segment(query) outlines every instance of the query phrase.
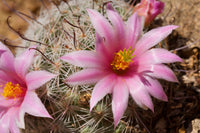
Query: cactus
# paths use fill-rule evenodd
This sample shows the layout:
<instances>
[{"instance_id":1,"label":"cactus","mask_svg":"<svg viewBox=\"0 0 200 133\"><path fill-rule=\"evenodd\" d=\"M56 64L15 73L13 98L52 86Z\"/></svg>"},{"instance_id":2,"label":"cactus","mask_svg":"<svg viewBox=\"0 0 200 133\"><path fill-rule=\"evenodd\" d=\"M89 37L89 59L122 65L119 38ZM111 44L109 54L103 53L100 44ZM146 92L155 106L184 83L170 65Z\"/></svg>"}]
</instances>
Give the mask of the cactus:
<instances>
[{"instance_id":1,"label":"cactus","mask_svg":"<svg viewBox=\"0 0 200 133\"><path fill-rule=\"evenodd\" d=\"M113 118L111 108L111 95L107 95L104 99L99 102L91 112L89 110L89 102L93 86L86 85L76 86L69 86L63 82L65 78L73 73L81 70L81 68L71 65L60 60L61 56L68 52L80 50L94 50L95 36L95 31L91 23L88 15L86 11L87 8L93 8L103 14L104 14L104 5L108 0L74 0L70 1L62 1L58 6L52 5L50 9L43 9L40 14L37 20L40 24L35 21L30 21L30 24L25 34L27 38L41 42L38 46L34 62L31 68L33 70L43 70L45 69L52 73L59 75L38 91L38 94L46 105L46 107L55 120L44 119L37 119L33 120L32 116L26 116L26 128L23 132L29 132L33 130L37 130L41 132L50 132L50 131L58 133L69 132L92 133L114 132L118 133L125 132L144 132L144 130L138 123L140 120L138 114L136 113L137 107L130 98L128 107L123 117L115 130L114 127ZM112 4L126 22L131 13L127 12L128 5L121 0L113 0ZM35 43L24 40L22 43L23 46L29 46L35 44ZM34 124L42 120L42 123ZM16 52L20 54L20 49Z\"/></svg>"}]
</instances>

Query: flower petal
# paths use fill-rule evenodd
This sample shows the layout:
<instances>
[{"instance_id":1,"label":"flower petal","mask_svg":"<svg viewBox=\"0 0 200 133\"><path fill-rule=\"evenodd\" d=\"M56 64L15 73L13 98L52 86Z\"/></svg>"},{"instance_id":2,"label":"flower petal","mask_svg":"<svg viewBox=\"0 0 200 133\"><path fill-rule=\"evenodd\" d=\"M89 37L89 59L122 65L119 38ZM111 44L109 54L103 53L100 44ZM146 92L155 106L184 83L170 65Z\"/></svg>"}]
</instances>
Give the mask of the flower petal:
<instances>
[{"instance_id":1,"label":"flower petal","mask_svg":"<svg viewBox=\"0 0 200 133\"><path fill-rule=\"evenodd\" d=\"M20 110L17 118L17 121L16 121L19 128L25 129L25 124L24 120L25 112L24 110Z\"/></svg>"},{"instance_id":2,"label":"flower petal","mask_svg":"<svg viewBox=\"0 0 200 133\"><path fill-rule=\"evenodd\" d=\"M173 30L177 28L179 26L172 25L168 25L170 26L165 26L154 29L153 29L150 31L144 34L137 43L135 49L135 53L133 53L137 56L141 54L150 48L154 46L160 42L162 40L168 36L172 31Z\"/></svg>"},{"instance_id":3,"label":"flower petal","mask_svg":"<svg viewBox=\"0 0 200 133\"><path fill-rule=\"evenodd\" d=\"M105 40L107 43L108 44L112 44L113 39L114 41L113 33L113 29L112 27L106 18L100 14L100 13L96 11L91 9L87 9L89 16L94 27L96 31L100 36L105 38Z\"/></svg>"},{"instance_id":4,"label":"flower petal","mask_svg":"<svg viewBox=\"0 0 200 133\"><path fill-rule=\"evenodd\" d=\"M5 72L0 70L0 85L6 84L6 83L10 81L10 82L14 82L14 79L12 79L11 74L10 76L7 72L6 74Z\"/></svg>"},{"instance_id":5,"label":"flower petal","mask_svg":"<svg viewBox=\"0 0 200 133\"><path fill-rule=\"evenodd\" d=\"M147 64L155 64L166 63L181 62L183 61L180 57L175 54L172 53L164 49L160 48L154 48L156 49L152 49L146 52L138 58L136 59L139 63L140 65L144 64L142 65Z\"/></svg>"},{"instance_id":6,"label":"flower petal","mask_svg":"<svg viewBox=\"0 0 200 133\"><path fill-rule=\"evenodd\" d=\"M118 13L119 12L116 12L113 8L109 2L107 5L107 12L106 10L109 19L113 25L114 26L115 34L117 31L118 37L123 37L124 36L124 32L125 28L124 30L125 26L124 23L122 19Z\"/></svg>"},{"instance_id":7,"label":"flower petal","mask_svg":"<svg viewBox=\"0 0 200 133\"><path fill-rule=\"evenodd\" d=\"M101 59L104 63L103 64L105 65L110 62L112 61L112 59L110 55L111 55L107 48L106 48L103 37L100 37L98 33L97 32L95 33L96 35L95 47L96 53L100 60Z\"/></svg>"},{"instance_id":8,"label":"flower petal","mask_svg":"<svg viewBox=\"0 0 200 133\"><path fill-rule=\"evenodd\" d=\"M126 79L126 82L129 89L129 91L132 97L137 104L141 107L145 109L147 107L151 109L153 111L154 111L153 104L150 96L147 90L146 91L146 86L144 84L140 79L138 76L134 76L133 78Z\"/></svg>"},{"instance_id":9,"label":"flower petal","mask_svg":"<svg viewBox=\"0 0 200 133\"><path fill-rule=\"evenodd\" d=\"M154 97L160 100L164 101L168 101L168 99L160 83L156 80L149 77L147 77L145 78L149 81L150 85L148 86L146 86L147 91Z\"/></svg>"},{"instance_id":10,"label":"flower petal","mask_svg":"<svg viewBox=\"0 0 200 133\"><path fill-rule=\"evenodd\" d=\"M107 5L107 15L109 19L113 25L114 32L115 36L115 41L116 41L118 42L114 42L113 44L115 43L115 47L117 48L116 50L122 47L124 45L120 45L124 43L125 39L125 25L122 19L118 13L119 12L116 12L113 8L109 2ZM112 47L112 48L115 52L114 47ZM116 44L119 44L118 47Z\"/></svg>"},{"instance_id":11,"label":"flower petal","mask_svg":"<svg viewBox=\"0 0 200 133\"><path fill-rule=\"evenodd\" d=\"M0 119L0 132L3 133L9 133L9 127L10 119L11 118L7 117L6 112L5 115L4 113Z\"/></svg>"},{"instance_id":12,"label":"flower petal","mask_svg":"<svg viewBox=\"0 0 200 133\"><path fill-rule=\"evenodd\" d=\"M167 66L163 65L159 64L161 65L153 65L151 66L151 70L149 71L153 71L152 76L158 78L173 82L178 82L178 80L175 75L173 71L169 68Z\"/></svg>"},{"instance_id":13,"label":"flower petal","mask_svg":"<svg viewBox=\"0 0 200 133\"><path fill-rule=\"evenodd\" d=\"M18 127L17 128L16 120L16 116L18 112L18 108L13 107L11 108L10 108L4 113L0 119L0 132L5 133L9 133L9 131L12 133L20 133L20 131Z\"/></svg>"},{"instance_id":14,"label":"flower petal","mask_svg":"<svg viewBox=\"0 0 200 133\"><path fill-rule=\"evenodd\" d=\"M24 100L22 104L20 109L25 112L26 112L31 115L39 117L45 117L52 118L47 111L45 107L38 97L34 91L27 91L26 96L25 94Z\"/></svg>"},{"instance_id":15,"label":"flower petal","mask_svg":"<svg viewBox=\"0 0 200 133\"><path fill-rule=\"evenodd\" d=\"M0 83L1 85L5 85L7 82L11 82L15 84L17 84L17 83L21 85L21 86L25 86L24 82L25 81L18 77L18 75L14 72L5 70L1 71L0 69Z\"/></svg>"},{"instance_id":16,"label":"flower petal","mask_svg":"<svg viewBox=\"0 0 200 133\"><path fill-rule=\"evenodd\" d=\"M148 0L141 0L141 2L137 4L136 5L133 10L133 12L137 12L139 16L144 16L146 17L151 14L148 14L148 11L150 11L150 3L152 3Z\"/></svg>"},{"instance_id":17,"label":"flower petal","mask_svg":"<svg viewBox=\"0 0 200 133\"><path fill-rule=\"evenodd\" d=\"M95 42L95 48L96 52L100 54L106 52L107 53L106 49L104 45L105 45L104 42L103 37L101 37L96 31L95 35L95 39L96 37ZM102 51L102 52L101 53L101 51Z\"/></svg>"},{"instance_id":18,"label":"flower petal","mask_svg":"<svg viewBox=\"0 0 200 133\"><path fill-rule=\"evenodd\" d=\"M15 117L11 117L10 124L10 129L11 133L20 133L19 127L17 125ZM10 116L9 115L9 117L10 117Z\"/></svg>"},{"instance_id":19,"label":"flower petal","mask_svg":"<svg viewBox=\"0 0 200 133\"><path fill-rule=\"evenodd\" d=\"M135 46L136 41L139 39L139 38L142 32L144 23L144 17L138 16L137 13L135 13L128 19L127 23L127 27L126 28L127 32L126 35L127 33L126 37L127 37L126 39L127 49L130 45L133 49Z\"/></svg>"},{"instance_id":20,"label":"flower petal","mask_svg":"<svg viewBox=\"0 0 200 133\"><path fill-rule=\"evenodd\" d=\"M56 75L53 74L46 71L33 71L29 73L26 75L26 82L28 90L33 90L38 88L50 80L56 76Z\"/></svg>"},{"instance_id":21,"label":"flower petal","mask_svg":"<svg viewBox=\"0 0 200 133\"><path fill-rule=\"evenodd\" d=\"M112 92L113 87L115 83L115 75L109 75L99 81L95 86L93 90L90 102L90 112L92 109L98 102L100 100L107 94Z\"/></svg>"},{"instance_id":22,"label":"flower petal","mask_svg":"<svg viewBox=\"0 0 200 133\"><path fill-rule=\"evenodd\" d=\"M29 49L31 48L35 48L38 46L34 46L32 47L31 47L25 51L25 52L15 58L15 69L17 74L23 79L25 79L25 75L26 75L28 69L32 63L35 52L35 50Z\"/></svg>"},{"instance_id":23,"label":"flower petal","mask_svg":"<svg viewBox=\"0 0 200 133\"><path fill-rule=\"evenodd\" d=\"M151 12L152 16L152 18L154 18L159 14L163 12L164 6L165 5L164 2L158 1L154 1L153 4L154 2L153 7L153 8Z\"/></svg>"},{"instance_id":24,"label":"flower petal","mask_svg":"<svg viewBox=\"0 0 200 133\"><path fill-rule=\"evenodd\" d=\"M173 72L170 68L165 65L161 64L148 65L144 64L146 65L140 65L138 69L138 72L148 71L153 72L148 74L149 75L153 77L162 79L173 82L178 82L178 80Z\"/></svg>"},{"instance_id":25,"label":"flower petal","mask_svg":"<svg viewBox=\"0 0 200 133\"><path fill-rule=\"evenodd\" d=\"M1 124L3 122L0 122L0 131L2 133L10 133L8 127L5 126L5 124Z\"/></svg>"},{"instance_id":26,"label":"flower petal","mask_svg":"<svg viewBox=\"0 0 200 133\"><path fill-rule=\"evenodd\" d=\"M0 107L7 107L8 108L20 103L21 103L22 99L6 99L5 97L1 96L0 97Z\"/></svg>"},{"instance_id":27,"label":"flower petal","mask_svg":"<svg viewBox=\"0 0 200 133\"><path fill-rule=\"evenodd\" d=\"M14 60L14 57L12 53L5 45L0 42L0 49L4 51L4 50L6 51L2 53L0 57L0 69L13 72L15 71L14 66L14 62L13 64Z\"/></svg>"},{"instance_id":28,"label":"flower petal","mask_svg":"<svg viewBox=\"0 0 200 133\"><path fill-rule=\"evenodd\" d=\"M91 69L85 69L75 73L74 74L69 76L65 81L67 83L71 85L77 85L90 84L94 83L98 81L103 77L107 75L108 74L104 71L100 69L95 69L89 68Z\"/></svg>"},{"instance_id":29,"label":"flower petal","mask_svg":"<svg viewBox=\"0 0 200 133\"><path fill-rule=\"evenodd\" d=\"M149 71L153 71L152 76L156 77L157 78L164 79L168 81L174 82L178 82L178 80L175 75L173 71L171 69L164 65L152 65L151 70Z\"/></svg>"},{"instance_id":30,"label":"flower petal","mask_svg":"<svg viewBox=\"0 0 200 133\"><path fill-rule=\"evenodd\" d=\"M0 56L5 52L7 51L5 50L1 50L0 48Z\"/></svg>"},{"instance_id":31,"label":"flower petal","mask_svg":"<svg viewBox=\"0 0 200 133\"><path fill-rule=\"evenodd\" d=\"M124 113L124 112L126 109L128 104L129 92L127 87L126 84L125 85L122 78L121 81L117 82L113 89L112 107L112 110L114 118L114 126L116 127Z\"/></svg>"},{"instance_id":32,"label":"flower petal","mask_svg":"<svg viewBox=\"0 0 200 133\"><path fill-rule=\"evenodd\" d=\"M65 55L59 58L67 62L76 66L83 67L101 67L101 62L99 58L98 58L96 53L91 51L81 50L82 51L77 51L65 54Z\"/></svg>"}]
</instances>

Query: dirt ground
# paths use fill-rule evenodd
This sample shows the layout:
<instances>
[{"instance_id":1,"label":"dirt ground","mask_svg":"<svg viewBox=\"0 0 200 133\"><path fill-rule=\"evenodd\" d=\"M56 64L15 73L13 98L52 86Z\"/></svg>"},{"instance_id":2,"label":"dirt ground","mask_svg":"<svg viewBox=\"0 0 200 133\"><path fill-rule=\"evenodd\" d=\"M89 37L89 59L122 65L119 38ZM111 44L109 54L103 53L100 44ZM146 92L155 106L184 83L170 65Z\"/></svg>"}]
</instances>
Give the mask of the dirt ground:
<instances>
[{"instance_id":1,"label":"dirt ground","mask_svg":"<svg viewBox=\"0 0 200 133\"><path fill-rule=\"evenodd\" d=\"M176 53L184 59L184 63L179 64L170 66L175 72L178 76L179 81L180 81L179 85L171 84L165 84L170 86L168 92L169 102L165 106L161 106L163 114L162 116L157 116L157 122L155 122L153 128L155 128L154 131L159 133L166 132L175 133L173 132L184 133L195 133L200 132L200 64L199 66L200 60L200 0L162 0L165 4L165 9L162 15L158 17L150 27L156 27L161 25L165 25L172 24L179 25L179 28L171 35L170 35L166 41L166 48ZM27 28L28 24L16 14L16 11L10 10L15 9L31 16L34 18L38 15L40 7L43 5L40 0L5 0L11 9L1 0L0 3L0 39L4 39L7 38L11 40L18 40L18 36L11 31L8 27L6 21L7 17L11 15L10 21L11 25L16 29L23 31Z\"/></svg>"},{"instance_id":2,"label":"dirt ground","mask_svg":"<svg viewBox=\"0 0 200 133\"><path fill-rule=\"evenodd\" d=\"M5 0L5 2L2 0L0 2L0 17L1 15L0 22L0 38L5 37L13 40L18 38L18 36L9 30L8 26L6 22L8 16L11 16L10 20L10 24L15 27L13 28L19 29L22 31L24 31L28 25L28 23L22 19L12 11L14 9L21 12L31 16L35 17L34 15L38 14L41 4L40 0L20 0Z\"/></svg>"},{"instance_id":3,"label":"dirt ground","mask_svg":"<svg viewBox=\"0 0 200 133\"><path fill-rule=\"evenodd\" d=\"M200 64L200 14L200 0L162 0L165 4L165 9L163 13L159 19L155 21L153 25L157 24L162 23L162 25L174 24L179 26L179 28L169 36L167 40L167 44L166 48L176 53L184 59L184 63L178 64L181 66L174 66L172 67L175 72L178 76L180 83L178 86L172 85L173 91L170 92L169 97L169 101L166 109L168 110L164 119L161 118L157 124L158 127L165 127L167 124L168 130L166 131L171 132L188 133L193 132L191 133L196 133L200 132L200 100ZM163 128L157 132L164 132Z\"/></svg>"}]
</instances>

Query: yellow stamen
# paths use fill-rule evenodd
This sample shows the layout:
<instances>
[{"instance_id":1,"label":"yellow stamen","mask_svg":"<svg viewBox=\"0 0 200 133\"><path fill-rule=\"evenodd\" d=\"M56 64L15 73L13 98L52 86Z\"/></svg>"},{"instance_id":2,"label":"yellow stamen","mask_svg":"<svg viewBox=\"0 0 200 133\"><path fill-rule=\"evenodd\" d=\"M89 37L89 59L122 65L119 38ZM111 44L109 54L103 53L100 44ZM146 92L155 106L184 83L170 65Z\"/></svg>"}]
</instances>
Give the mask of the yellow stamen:
<instances>
[{"instance_id":1,"label":"yellow stamen","mask_svg":"<svg viewBox=\"0 0 200 133\"><path fill-rule=\"evenodd\" d=\"M129 67L129 63L134 61L131 59L133 59L135 55L132 55L134 51L134 48L132 51L130 46L128 49L124 48L123 51L121 49L119 52L115 53L115 56L111 64L111 65L113 69L113 70L117 70L117 71L121 70L125 70Z\"/></svg>"},{"instance_id":2,"label":"yellow stamen","mask_svg":"<svg viewBox=\"0 0 200 133\"><path fill-rule=\"evenodd\" d=\"M22 96L24 91L23 92L23 88L18 84L14 84L11 82L7 82L4 88L4 90L2 94L1 95L5 97L7 99L15 98L13 99L17 100L15 99L18 98Z\"/></svg>"}]
</instances>

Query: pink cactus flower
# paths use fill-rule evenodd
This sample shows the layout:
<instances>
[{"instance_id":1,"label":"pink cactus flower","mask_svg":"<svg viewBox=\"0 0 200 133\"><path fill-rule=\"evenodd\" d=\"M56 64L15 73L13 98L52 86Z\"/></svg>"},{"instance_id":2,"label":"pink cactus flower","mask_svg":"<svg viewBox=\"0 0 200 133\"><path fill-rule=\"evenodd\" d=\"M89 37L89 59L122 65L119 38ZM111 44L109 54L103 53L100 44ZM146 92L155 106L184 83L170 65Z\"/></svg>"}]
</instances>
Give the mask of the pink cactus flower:
<instances>
[{"instance_id":1,"label":"pink cactus flower","mask_svg":"<svg viewBox=\"0 0 200 133\"><path fill-rule=\"evenodd\" d=\"M25 128L24 119L24 114L27 113L35 116L52 118L47 111L35 92L35 90L53 78L55 75L46 71L34 71L27 73L28 69L33 61L34 53L35 50L27 50L23 53L15 58L9 49L4 45L0 42L0 56L0 133L20 133L19 128ZM36 47L31 47L34 48Z\"/></svg>"},{"instance_id":2,"label":"pink cactus flower","mask_svg":"<svg viewBox=\"0 0 200 133\"><path fill-rule=\"evenodd\" d=\"M73 85L90 84L96 84L92 93L90 103L90 111L96 104L100 100L109 93L112 93L112 110L114 118L114 125L116 127L123 114L127 107L128 101L129 93L137 104L143 108L149 107L153 112L153 104L150 95L160 100L167 101L167 97L160 83L155 78L159 78L174 82L179 82L171 69L161 63L181 62L183 60L176 55L162 48L156 48L150 49L162 40L172 32L172 30L177 28L177 26L171 25L154 29L141 36L143 19L135 13L129 18L126 25L124 23L119 14L114 10L109 3L107 6L107 15L112 25L110 24L108 20L97 11L90 9L87 10L92 23L96 31L95 51L90 51L84 50L68 53L61 57L61 59L76 66L83 67L84 69L66 78L66 83Z\"/></svg>"},{"instance_id":3,"label":"pink cactus flower","mask_svg":"<svg viewBox=\"0 0 200 133\"><path fill-rule=\"evenodd\" d=\"M141 0L141 2L136 5L133 11L136 12L134 11L138 12L138 15L146 17L145 18L145 25L149 25L154 18L158 15L162 13L164 8L164 3L160 1L152 0Z\"/></svg>"}]
</instances>

